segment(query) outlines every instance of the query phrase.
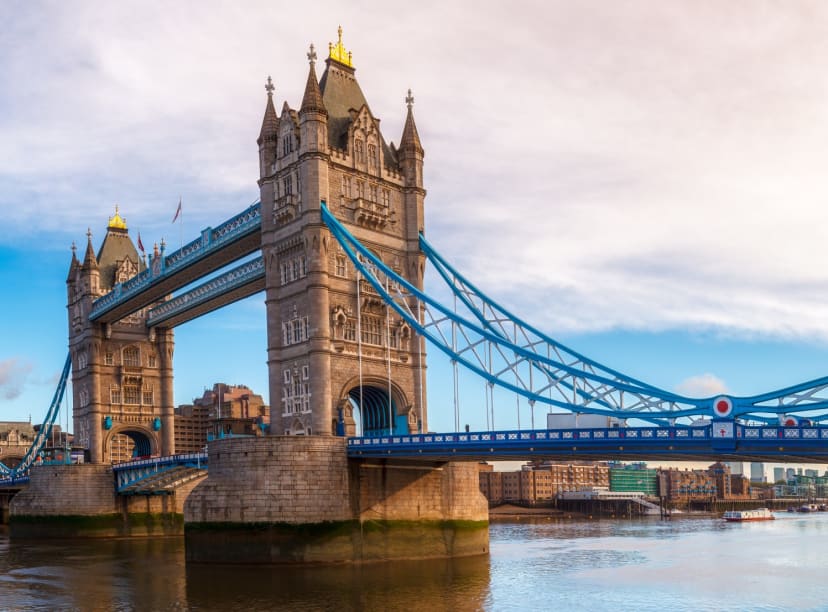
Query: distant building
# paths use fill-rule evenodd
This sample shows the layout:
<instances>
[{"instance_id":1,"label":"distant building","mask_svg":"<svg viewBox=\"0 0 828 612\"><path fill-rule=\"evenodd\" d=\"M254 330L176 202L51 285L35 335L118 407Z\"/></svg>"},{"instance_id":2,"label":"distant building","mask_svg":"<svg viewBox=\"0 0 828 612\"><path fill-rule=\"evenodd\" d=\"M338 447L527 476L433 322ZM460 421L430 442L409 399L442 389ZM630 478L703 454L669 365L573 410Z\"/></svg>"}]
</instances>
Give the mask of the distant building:
<instances>
[{"instance_id":1,"label":"distant building","mask_svg":"<svg viewBox=\"0 0 828 612\"><path fill-rule=\"evenodd\" d=\"M764 463L754 462L750 464L750 480L753 482L766 482L766 476Z\"/></svg>"},{"instance_id":2,"label":"distant building","mask_svg":"<svg viewBox=\"0 0 828 612\"><path fill-rule=\"evenodd\" d=\"M577 491L595 487L609 487L609 467L604 463L585 462L566 464L546 462L524 466L520 471L508 472L493 472L490 466L481 466L479 474L480 482L480 489L492 505L509 502L531 505L550 502L560 493L568 491Z\"/></svg>"},{"instance_id":3,"label":"distant building","mask_svg":"<svg viewBox=\"0 0 828 612\"><path fill-rule=\"evenodd\" d=\"M646 464L638 463L625 465L620 464L614 465L609 469L609 485L610 491L619 492L641 492L648 496L658 496L658 471L655 469L647 469Z\"/></svg>"},{"instance_id":4,"label":"distant building","mask_svg":"<svg viewBox=\"0 0 828 612\"><path fill-rule=\"evenodd\" d=\"M708 467L708 472L714 479L716 490L716 497L720 499L727 499L732 497L732 479L729 465L721 462L717 462Z\"/></svg>"},{"instance_id":5,"label":"distant building","mask_svg":"<svg viewBox=\"0 0 828 612\"><path fill-rule=\"evenodd\" d=\"M781 467L774 467L773 469L774 479L774 483L778 483L786 480L785 472L785 468Z\"/></svg>"},{"instance_id":6,"label":"distant building","mask_svg":"<svg viewBox=\"0 0 828 612\"><path fill-rule=\"evenodd\" d=\"M195 399L191 405L181 405L175 409L176 452L197 452L205 446L208 440L233 435L262 435L270 424L270 409L264 402L263 398L244 385L228 385L224 383L216 383L211 390L206 390L201 398Z\"/></svg>"},{"instance_id":7,"label":"distant building","mask_svg":"<svg viewBox=\"0 0 828 612\"><path fill-rule=\"evenodd\" d=\"M745 475L744 466L744 462L727 462L726 465L728 465L730 469L731 475Z\"/></svg>"},{"instance_id":8,"label":"distant building","mask_svg":"<svg viewBox=\"0 0 828 612\"><path fill-rule=\"evenodd\" d=\"M659 471L659 485L661 495L672 501L687 501L695 499L709 499L717 496L716 482L712 474L704 470L691 470L668 469Z\"/></svg>"},{"instance_id":9,"label":"distant building","mask_svg":"<svg viewBox=\"0 0 828 612\"><path fill-rule=\"evenodd\" d=\"M4 463L7 467L15 467L22 459L34 440L36 433L35 429L30 422L0 422L0 462Z\"/></svg>"}]
</instances>

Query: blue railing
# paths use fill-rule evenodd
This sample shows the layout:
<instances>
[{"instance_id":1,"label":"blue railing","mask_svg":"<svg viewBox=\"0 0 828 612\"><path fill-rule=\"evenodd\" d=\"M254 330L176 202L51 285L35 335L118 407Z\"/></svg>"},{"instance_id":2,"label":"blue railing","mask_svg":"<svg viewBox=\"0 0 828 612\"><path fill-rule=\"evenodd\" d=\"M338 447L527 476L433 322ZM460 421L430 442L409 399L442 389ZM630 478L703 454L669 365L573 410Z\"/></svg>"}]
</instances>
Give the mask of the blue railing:
<instances>
[{"instance_id":1,"label":"blue railing","mask_svg":"<svg viewBox=\"0 0 828 612\"><path fill-rule=\"evenodd\" d=\"M806 448L809 455L828 455L828 427L808 426L796 427L752 426L731 423L732 427L724 427L719 423L700 426L649 427L627 427L600 429L517 430L484 432L438 433L357 437L348 438L348 454L353 457L366 456L481 456L503 454L530 456L534 453L565 451L572 454L609 450L632 452L643 449L652 454L680 453L693 447L695 453L757 449L766 454L790 454Z\"/></svg>"}]
</instances>

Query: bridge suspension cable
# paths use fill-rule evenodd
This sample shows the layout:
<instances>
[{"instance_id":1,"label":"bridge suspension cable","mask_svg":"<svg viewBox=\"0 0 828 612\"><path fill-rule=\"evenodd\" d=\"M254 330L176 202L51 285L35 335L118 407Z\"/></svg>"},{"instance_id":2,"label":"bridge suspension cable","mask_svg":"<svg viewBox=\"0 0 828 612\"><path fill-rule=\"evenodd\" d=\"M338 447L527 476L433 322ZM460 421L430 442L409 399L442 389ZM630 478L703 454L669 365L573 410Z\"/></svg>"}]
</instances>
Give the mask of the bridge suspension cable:
<instances>
[{"instance_id":1,"label":"bridge suspension cable","mask_svg":"<svg viewBox=\"0 0 828 612\"><path fill-rule=\"evenodd\" d=\"M420 247L456 301L467 310L462 314L442 304L404 279L356 239L323 205L322 218L359 272L385 301L415 330L448 356L452 363L458 363L485 379L490 392L487 398L487 421L494 428L494 398L491 392L494 386L514 392L527 399L532 411L537 403L577 413L600 414L620 418L637 418L659 424L668 424L678 419L721 416L713 408L721 397L691 398L662 389L607 367L572 350L524 322L491 299L461 275L421 236ZM727 416L771 423L793 413L808 414L813 421L828 421L828 376L769 393L746 397L728 397Z\"/></svg>"},{"instance_id":2,"label":"bridge suspension cable","mask_svg":"<svg viewBox=\"0 0 828 612\"><path fill-rule=\"evenodd\" d=\"M52 400L43 422L36 434L32 444L18 465L11 468L0 462L0 474L12 478L24 476L39 456L40 452L51 437L53 426L57 419L71 369L71 355L68 354Z\"/></svg>"}]
</instances>

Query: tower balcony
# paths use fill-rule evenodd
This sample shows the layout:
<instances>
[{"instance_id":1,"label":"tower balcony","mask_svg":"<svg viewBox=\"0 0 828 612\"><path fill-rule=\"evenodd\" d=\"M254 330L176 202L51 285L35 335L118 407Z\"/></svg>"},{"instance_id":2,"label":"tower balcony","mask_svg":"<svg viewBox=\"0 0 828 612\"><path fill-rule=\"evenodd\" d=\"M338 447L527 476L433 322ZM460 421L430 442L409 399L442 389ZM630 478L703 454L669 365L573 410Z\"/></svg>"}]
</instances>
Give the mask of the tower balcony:
<instances>
[{"instance_id":1,"label":"tower balcony","mask_svg":"<svg viewBox=\"0 0 828 612\"><path fill-rule=\"evenodd\" d=\"M355 222L361 226L373 229L381 229L388 223L389 217L389 207L386 205L370 201L360 197L355 199L354 218Z\"/></svg>"}]
</instances>

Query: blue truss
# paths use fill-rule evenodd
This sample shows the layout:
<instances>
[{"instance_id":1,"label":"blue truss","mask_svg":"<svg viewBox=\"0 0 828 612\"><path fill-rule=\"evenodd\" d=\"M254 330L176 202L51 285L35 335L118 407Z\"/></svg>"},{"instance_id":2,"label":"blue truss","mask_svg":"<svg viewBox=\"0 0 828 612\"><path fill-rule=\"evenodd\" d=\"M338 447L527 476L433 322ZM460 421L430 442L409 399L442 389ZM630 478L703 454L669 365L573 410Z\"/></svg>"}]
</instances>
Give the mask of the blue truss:
<instances>
[{"instance_id":1,"label":"blue truss","mask_svg":"<svg viewBox=\"0 0 828 612\"><path fill-rule=\"evenodd\" d=\"M37 459L40 452L50 438L53 426L57 418L61 401L65 392L66 386L71 369L71 355L68 355L54 395L46 416L31 445L20 464L12 469L0 462L0 475L15 479L26 475L32 465Z\"/></svg>"},{"instance_id":2,"label":"blue truss","mask_svg":"<svg viewBox=\"0 0 828 612\"><path fill-rule=\"evenodd\" d=\"M735 418L763 423L778 423L782 415L807 415L812 422L828 421L828 377L757 396L692 398L669 392L611 369L572 350L527 324L490 299L454 269L420 236L421 249L455 297L455 308L451 309L422 292L386 265L373 253L359 242L322 204L322 218L355 266L385 302L411 326L451 359L485 379L491 385L512 391L528 399L531 405L538 403L572 412L599 414L625 419L636 418L659 424L700 417ZM724 414L713 409L723 399L730 405ZM457 312L458 302L465 312Z\"/></svg>"}]
</instances>

